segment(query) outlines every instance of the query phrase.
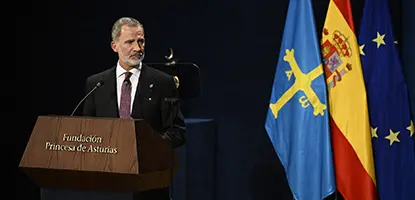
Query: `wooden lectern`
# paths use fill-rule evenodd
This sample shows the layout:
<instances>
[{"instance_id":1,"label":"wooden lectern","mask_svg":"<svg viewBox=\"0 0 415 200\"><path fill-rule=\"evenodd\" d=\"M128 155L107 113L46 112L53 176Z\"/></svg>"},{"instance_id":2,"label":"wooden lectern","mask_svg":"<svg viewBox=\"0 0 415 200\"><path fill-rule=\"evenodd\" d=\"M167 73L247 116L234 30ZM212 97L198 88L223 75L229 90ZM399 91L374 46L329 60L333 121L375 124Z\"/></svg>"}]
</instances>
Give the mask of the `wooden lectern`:
<instances>
[{"instance_id":1,"label":"wooden lectern","mask_svg":"<svg viewBox=\"0 0 415 200\"><path fill-rule=\"evenodd\" d=\"M153 130L150 125L143 120L133 120L113 118L60 116L39 116L20 162L20 167L39 187L61 192L62 196L55 192L53 196L62 200L71 192L77 193L74 197L69 199L100 199L92 197L103 192L107 198L111 194L122 194L130 199L133 192L166 187L171 183L173 176L177 171L177 156L168 141L162 139L159 133ZM114 199L120 199L120 196L114 195ZM45 196L44 199L52 199Z\"/></svg>"}]
</instances>

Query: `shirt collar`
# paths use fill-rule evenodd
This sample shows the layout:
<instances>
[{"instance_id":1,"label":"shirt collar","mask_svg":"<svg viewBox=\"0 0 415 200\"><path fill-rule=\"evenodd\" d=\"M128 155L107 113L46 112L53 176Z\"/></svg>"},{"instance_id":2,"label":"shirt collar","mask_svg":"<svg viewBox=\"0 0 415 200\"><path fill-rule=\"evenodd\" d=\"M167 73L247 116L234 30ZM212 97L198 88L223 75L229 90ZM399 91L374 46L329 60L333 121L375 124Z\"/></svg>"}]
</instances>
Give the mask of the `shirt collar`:
<instances>
[{"instance_id":1,"label":"shirt collar","mask_svg":"<svg viewBox=\"0 0 415 200\"><path fill-rule=\"evenodd\" d=\"M126 70L120 66L119 62L117 62L116 73L116 77L118 78L124 74L128 70ZM139 66L128 71L133 74L131 75L133 75L138 77L142 67L142 62L140 62Z\"/></svg>"}]
</instances>

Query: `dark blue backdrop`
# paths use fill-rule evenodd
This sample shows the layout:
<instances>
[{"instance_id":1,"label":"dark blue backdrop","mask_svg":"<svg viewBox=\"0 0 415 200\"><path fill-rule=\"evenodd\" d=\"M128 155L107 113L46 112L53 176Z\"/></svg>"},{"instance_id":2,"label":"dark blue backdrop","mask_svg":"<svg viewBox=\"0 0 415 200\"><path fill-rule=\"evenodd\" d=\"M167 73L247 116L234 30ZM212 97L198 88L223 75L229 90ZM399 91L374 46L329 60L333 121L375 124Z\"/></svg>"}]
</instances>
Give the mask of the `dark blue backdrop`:
<instances>
[{"instance_id":1,"label":"dark blue backdrop","mask_svg":"<svg viewBox=\"0 0 415 200\"><path fill-rule=\"evenodd\" d=\"M212 118L218 122L217 200L237 199L241 200L260 199L290 199L291 195L285 179L285 174L274 152L264 129L264 121L268 106L271 85L273 80L288 3L288 0L273 1L269 0L188 1L72 1L34 1L19 8L16 20L16 53L21 55L22 49L26 52L25 56L17 56L17 73L30 83L26 87L27 93L17 94L17 113L24 113L22 131L17 136L16 166L17 166L37 116L45 114L69 114L84 93L84 81L87 76L115 65L116 57L110 47L110 29L115 19L124 16L131 16L137 18L144 24L146 33L146 62L157 62L163 60L171 46L175 51L175 55L185 61L193 62L200 66L202 78L203 92L200 98L185 102L185 109L188 117ZM401 9L401 1L393 0L391 6L397 37L401 40L401 26L405 37L401 44L406 45L406 59L407 77L414 77L415 69L415 62L412 49L415 45L411 36L415 35L413 23L409 20L404 21L402 16L414 19L413 0L404 0L408 4L412 4L412 8ZM23 173L18 172L16 180L17 199L37 199L38 190ZM321 32L329 0L313 0L318 31ZM358 28L363 1L353 0L353 4L356 26ZM415 89L413 86L411 92L412 101L415 101ZM411 85L415 85L414 79L409 79Z\"/></svg>"}]
</instances>

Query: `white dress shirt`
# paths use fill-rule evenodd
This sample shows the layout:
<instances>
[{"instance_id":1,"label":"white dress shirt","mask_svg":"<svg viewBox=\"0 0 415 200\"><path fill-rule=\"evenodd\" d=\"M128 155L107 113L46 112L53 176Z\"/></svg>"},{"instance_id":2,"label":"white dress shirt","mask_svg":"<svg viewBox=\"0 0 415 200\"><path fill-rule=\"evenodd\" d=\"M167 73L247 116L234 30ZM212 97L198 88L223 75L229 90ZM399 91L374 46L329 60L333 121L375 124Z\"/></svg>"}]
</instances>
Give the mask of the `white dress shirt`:
<instances>
[{"instance_id":1,"label":"white dress shirt","mask_svg":"<svg viewBox=\"0 0 415 200\"><path fill-rule=\"evenodd\" d=\"M133 73L132 74L130 78L132 88L131 93L131 99L130 114L132 111L133 105L136 92L139 80L142 64L143 63L140 63L138 68L134 68L129 71L129 72ZM120 66L119 62L117 62L116 72L117 82L117 94L118 110L120 107L121 94L122 86L123 82L125 78L125 72L128 72Z\"/></svg>"}]
</instances>

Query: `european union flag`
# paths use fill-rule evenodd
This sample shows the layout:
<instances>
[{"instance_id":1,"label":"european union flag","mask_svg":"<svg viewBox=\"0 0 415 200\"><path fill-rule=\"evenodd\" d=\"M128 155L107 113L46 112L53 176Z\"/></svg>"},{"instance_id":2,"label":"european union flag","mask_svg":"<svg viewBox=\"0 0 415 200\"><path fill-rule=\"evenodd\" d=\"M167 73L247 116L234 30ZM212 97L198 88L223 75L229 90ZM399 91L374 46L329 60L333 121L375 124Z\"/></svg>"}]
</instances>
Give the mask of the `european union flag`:
<instances>
[{"instance_id":1,"label":"european union flag","mask_svg":"<svg viewBox=\"0 0 415 200\"><path fill-rule=\"evenodd\" d=\"M266 119L265 126L267 133L280 160L285 169L288 182L295 199L320 200L335 192L335 182L333 166L329 122L326 85L321 59L321 55L317 38L311 0L291 0L289 4L280 52L271 95L269 108Z\"/></svg>"},{"instance_id":2,"label":"european union flag","mask_svg":"<svg viewBox=\"0 0 415 200\"><path fill-rule=\"evenodd\" d=\"M370 122L372 129L372 136L376 175L378 192L381 200L404 200L415 199L415 162L414 133L414 124L410 117L409 98L401 64L397 49L398 42L395 40L389 12L388 0L366 0L361 23L359 38L361 58L367 92L370 118Z\"/></svg>"}]
</instances>

